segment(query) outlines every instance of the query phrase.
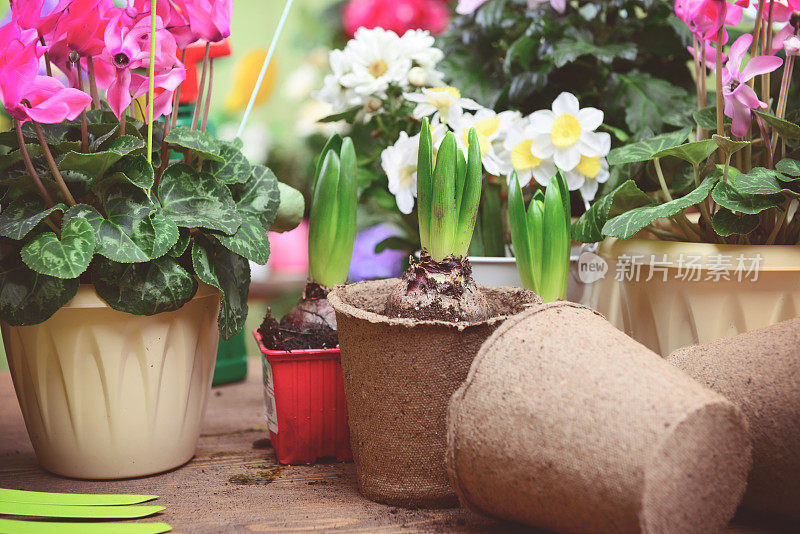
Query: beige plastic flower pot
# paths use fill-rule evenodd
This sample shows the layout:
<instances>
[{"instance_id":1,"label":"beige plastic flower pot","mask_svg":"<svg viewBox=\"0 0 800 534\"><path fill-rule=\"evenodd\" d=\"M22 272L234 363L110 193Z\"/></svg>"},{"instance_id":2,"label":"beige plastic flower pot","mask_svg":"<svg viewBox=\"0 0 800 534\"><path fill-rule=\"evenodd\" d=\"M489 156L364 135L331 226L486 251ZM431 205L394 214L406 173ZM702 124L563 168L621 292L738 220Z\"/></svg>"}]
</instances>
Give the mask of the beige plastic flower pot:
<instances>
[{"instance_id":1,"label":"beige plastic flower pot","mask_svg":"<svg viewBox=\"0 0 800 534\"><path fill-rule=\"evenodd\" d=\"M14 384L30 438L41 466L48 471L68 477L92 479L112 479L142 476L163 472L186 463L194 454L212 378L219 336L217 324L219 293L210 286L201 283L196 296L179 310L151 316L136 316L114 310L98 297L92 286L81 286L76 296L44 323L32 326L15 327L2 323L2 333Z\"/></svg>"},{"instance_id":2,"label":"beige plastic flower pot","mask_svg":"<svg viewBox=\"0 0 800 534\"><path fill-rule=\"evenodd\" d=\"M620 312L626 333L652 350L664 356L679 348L735 335L775 324L800 315L800 246L743 246L669 242L633 239L624 241L609 239L601 245L599 253L610 265L604 284L611 285L617 280L620 297Z\"/></svg>"}]
</instances>

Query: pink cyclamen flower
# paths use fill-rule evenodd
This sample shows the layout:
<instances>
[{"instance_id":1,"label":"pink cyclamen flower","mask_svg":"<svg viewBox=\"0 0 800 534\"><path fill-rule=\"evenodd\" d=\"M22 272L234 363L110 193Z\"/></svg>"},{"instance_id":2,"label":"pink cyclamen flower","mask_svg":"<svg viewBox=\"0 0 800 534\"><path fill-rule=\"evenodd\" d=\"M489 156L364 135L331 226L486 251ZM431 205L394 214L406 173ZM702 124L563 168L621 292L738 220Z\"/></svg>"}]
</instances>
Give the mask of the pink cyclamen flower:
<instances>
[{"instance_id":1,"label":"pink cyclamen flower","mask_svg":"<svg viewBox=\"0 0 800 534\"><path fill-rule=\"evenodd\" d=\"M61 54L65 53L76 52L82 57L90 57L99 55L104 47L103 37L105 28L113 13L117 11L112 0L71 0L60 15L53 31L56 43L52 46Z\"/></svg>"},{"instance_id":2,"label":"pink cyclamen flower","mask_svg":"<svg viewBox=\"0 0 800 534\"><path fill-rule=\"evenodd\" d=\"M231 32L232 0L173 0L174 5L188 22L192 33L199 39L211 42L218 42L228 37Z\"/></svg>"},{"instance_id":3,"label":"pink cyclamen flower","mask_svg":"<svg viewBox=\"0 0 800 534\"><path fill-rule=\"evenodd\" d=\"M758 75L770 73L779 68L783 60L774 56L760 56L752 58L742 70L742 62L752 43L752 35L744 33L730 48L729 59L722 73L723 79L724 114L733 119L732 134L737 137L744 137L749 130L751 119L751 110L767 108L767 104L760 101L756 93L746 82Z\"/></svg>"},{"instance_id":4,"label":"pink cyclamen flower","mask_svg":"<svg viewBox=\"0 0 800 534\"><path fill-rule=\"evenodd\" d=\"M724 30L725 25L737 25L741 20L743 11L740 6L729 3L725 0L675 0L675 12L679 19L683 21L694 35L701 40L712 40L716 42L720 28ZM727 32L724 31L723 42L727 42Z\"/></svg>"},{"instance_id":5,"label":"pink cyclamen flower","mask_svg":"<svg viewBox=\"0 0 800 534\"><path fill-rule=\"evenodd\" d=\"M96 69L102 74L98 78L101 87L107 87L107 99L112 110L117 117L121 117L133 100L146 93L148 88L146 72L150 65L150 32L151 18L149 14L136 21L131 21L126 14L120 11L116 13L107 26L104 35L105 47L100 55L102 67ZM185 78L185 70L177 58L177 46L173 35L164 28L163 21L156 15L156 25L155 82L157 93L154 109L154 118L171 111L171 94ZM109 77L107 73L110 67L114 69L114 75ZM166 98L169 102L163 103Z\"/></svg>"},{"instance_id":6,"label":"pink cyclamen flower","mask_svg":"<svg viewBox=\"0 0 800 534\"><path fill-rule=\"evenodd\" d=\"M173 35L179 48L184 49L190 44L197 41L200 38L192 32L189 21L182 9L176 4L176 0L157 0L157 16L161 18L164 23L165 28ZM128 7L125 8L125 14L133 21L137 20L143 16L150 14L151 4L151 0L128 0Z\"/></svg>"},{"instance_id":7,"label":"pink cyclamen flower","mask_svg":"<svg viewBox=\"0 0 800 534\"><path fill-rule=\"evenodd\" d=\"M12 17L22 29L36 29L40 38L41 38L52 31L62 11L67 7L69 0L10 0Z\"/></svg>"},{"instance_id":8,"label":"pink cyclamen flower","mask_svg":"<svg viewBox=\"0 0 800 534\"><path fill-rule=\"evenodd\" d=\"M0 28L0 41L7 45L0 57L0 98L7 113L20 122L32 120L40 123L51 124L74 119L91 103L91 96L77 89L67 88L55 78L39 75L39 52L35 44L38 39L38 32L34 29L22 30L14 20Z\"/></svg>"},{"instance_id":9,"label":"pink cyclamen flower","mask_svg":"<svg viewBox=\"0 0 800 534\"><path fill-rule=\"evenodd\" d=\"M715 64L716 58L716 48L708 41L703 41L704 47L704 57L707 64L711 65ZM687 49L693 57L697 55L697 53L693 47L687 47ZM729 59L723 52L722 61L725 62Z\"/></svg>"}]
</instances>

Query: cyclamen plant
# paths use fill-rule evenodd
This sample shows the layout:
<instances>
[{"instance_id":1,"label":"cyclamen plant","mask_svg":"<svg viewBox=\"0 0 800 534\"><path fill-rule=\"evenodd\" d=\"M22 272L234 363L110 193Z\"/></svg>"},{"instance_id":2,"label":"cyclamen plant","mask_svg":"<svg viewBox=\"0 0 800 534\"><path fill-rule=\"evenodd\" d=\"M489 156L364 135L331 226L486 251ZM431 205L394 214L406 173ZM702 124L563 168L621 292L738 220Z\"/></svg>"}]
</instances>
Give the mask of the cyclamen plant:
<instances>
[{"instance_id":1,"label":"cyclamen plant","mask_svg":"<svg viewBox=\"0 0 800 534\"><path fill-rule=\"evenodd\" d=\"M149 315L178 309L195 295L199 279L221 291L220 332L227 339L243 328L250 273L248 260L264 264L270 255L266 232L274 222L280 201L278 182L269 168L248 163L238 141L222 142L205 132L210 100L203 93L210 94L214 68L206 53L198 101L191 127L176 127L175 106L186 69L178 58L187 45L197 40L218 41L229 35L232 4L229 0L116 0L17 0L12 3L11 21L0 29L0 40L7 45L0 59L0 99L14 122L14 130L0 134L1 205L0 218L0 318L15 326L44 322L75 295L80 283L92 283L98 295L114 309L138 315Z\"/></svg>"},{"instance_id":2,"label":"cyclamen plant","mask_svg":"<svg viewBox=\"0 0 800 534\"><path fill-rule=\"evenodd\" d=\"M675 12L692 33L695 75L698 81L696 125L612 150L608 156L609 165L621 167L625 175L640 179L625 181L596 202L573 227L573 238L585 242L596 242L607 236L627 239L641 233L663 240L739 244L800 244L800 217L796 211L800 194L800 163L797 159L800 125L787 119L788 96L796 56L800 50L800 2L794 0L774 1L768 0L727 2L722 0L676 0ZM727 45L742 21L742 9L755 7L752 32L743 34ZM782 71L780 82L776 87L770 75ZM685 214L690 209L699 212L696 218ZM706 106L712 89L714 106ZM706 87L710 69L713 87ZM654 176L652 188L648 188L648 175ZM776 33L776 25L784 24Z\"/></svg>"}]
</instances>

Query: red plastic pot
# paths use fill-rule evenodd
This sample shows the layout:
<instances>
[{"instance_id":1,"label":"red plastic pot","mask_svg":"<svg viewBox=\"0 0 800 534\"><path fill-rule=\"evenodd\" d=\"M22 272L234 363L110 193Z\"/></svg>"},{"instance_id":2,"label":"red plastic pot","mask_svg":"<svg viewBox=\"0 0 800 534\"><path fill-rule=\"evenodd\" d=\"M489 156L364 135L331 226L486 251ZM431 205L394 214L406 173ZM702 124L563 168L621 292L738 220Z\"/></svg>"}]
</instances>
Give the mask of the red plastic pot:
<instances>
[{"instance_id":1,"label":"red plastic pot","mask_svg":"<svg viewBox=\"0 0 800 534\"><path fill-rule=\"evenodd\" d=\"M270 350L265 347L260 333L254 329L254 336L264 357L263 369L265 391L265 413L270 433L270 438L279 462L288 465L311 464L321 458L335 458L340 461L352 461L352 455L339 349L316 349L285 351Z\"/></svg>"}]
</instances>

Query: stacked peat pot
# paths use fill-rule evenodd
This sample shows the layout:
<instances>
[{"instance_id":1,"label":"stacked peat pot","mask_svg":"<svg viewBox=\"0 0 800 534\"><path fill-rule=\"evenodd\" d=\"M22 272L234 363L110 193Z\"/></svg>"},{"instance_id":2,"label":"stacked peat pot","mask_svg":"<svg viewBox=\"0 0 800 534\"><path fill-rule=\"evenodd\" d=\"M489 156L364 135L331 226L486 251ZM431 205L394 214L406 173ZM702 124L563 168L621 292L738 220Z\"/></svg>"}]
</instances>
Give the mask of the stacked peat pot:
<instances>
[{"instance_id":1,"label":"stacked peat pot","mask_svg":"<svg viewBox=\"0 0 800 534\"><path fill-rule=\"evenodd\" d=\"M753 440L753 466L742 505L749 510L800 519L800 317L782 323L729 338L677 350L667 358L672 363L740 407L748 419Z\"/></svg>"},{"instance_id":2,"label":"stacked peat pot","mask_svg":"<svg viewBox=\"0 0 800 534\"><path fill-rule=\"evenodd\" d=\"M447 464L449 475L463 505L479 513L563 532L636 532L693 533L718 532L729 522L743 494L751 461L751 445L746 418L734 404L699 383L617 329L591 309L573 303L559 302L538 306L506 321L483 345L470 370L468 378L452 398L449 408Z\"/></svg>"},{"instance_id":3,"label":"stacked peat pot","mask_svg":"<svg viewBox=\"0 0 800 534\"><path fill-rule=\"evenodd\" d=\"M432 143L428 121L423 121L419 151L418 190L421 241L424 249L419 261L414 261L402 279L363 282L333 289L328 300L336 311L345 389L348 404L351 439L360 492L372 500L405 507L437 507L454 505L458 501L445 473L446 406L450 397L464 379L481 344L508 317L542 301L534 293L517 288L488 288L475 286L466 255L474 227L482 181L480 151L476 133L470 130L468 160L457 148L453 133L447 134L439 149L435 171L432 162Z\"/></svg>"}]
</instances>

